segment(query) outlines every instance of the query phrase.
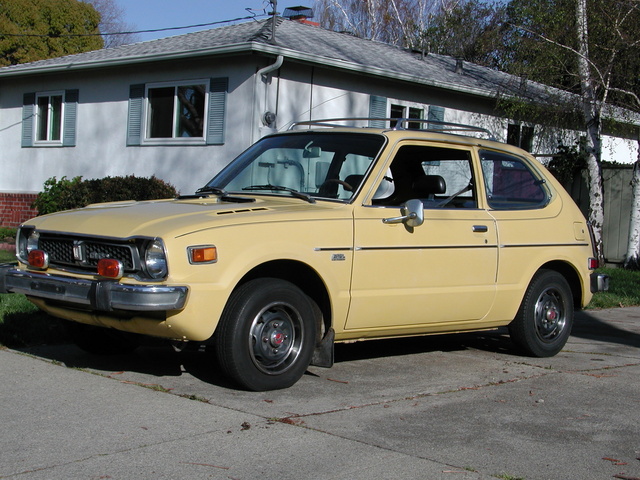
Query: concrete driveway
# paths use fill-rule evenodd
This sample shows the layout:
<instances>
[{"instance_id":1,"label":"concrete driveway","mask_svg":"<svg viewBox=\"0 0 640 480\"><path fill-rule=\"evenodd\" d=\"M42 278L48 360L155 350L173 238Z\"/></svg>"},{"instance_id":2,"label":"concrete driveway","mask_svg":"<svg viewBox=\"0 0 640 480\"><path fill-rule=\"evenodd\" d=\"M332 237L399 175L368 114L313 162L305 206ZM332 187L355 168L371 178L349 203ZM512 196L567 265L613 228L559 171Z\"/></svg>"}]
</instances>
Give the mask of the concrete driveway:
<instances>
[{"instance_id":1,"label":"concrete driveway","mask_svg":"<svg viewBox=\"0 0 640 480\"><path fill-rule=\"evenodd\" d=\"M146 346L130 356L93 357L70 345L37 347L24 351L0 350L0 479L174 479L178 478L263 479L521 479L640 479L640 307L580 313L566 349L550 360L520 357L502 332L440 336L369 342L338 346L336 363L332 369L311 368L298 384L288 390L260 393L237 391L215 372L215 364L206 353L195 351L176 352L167 345Z\"/></svg>"}]
</instances>

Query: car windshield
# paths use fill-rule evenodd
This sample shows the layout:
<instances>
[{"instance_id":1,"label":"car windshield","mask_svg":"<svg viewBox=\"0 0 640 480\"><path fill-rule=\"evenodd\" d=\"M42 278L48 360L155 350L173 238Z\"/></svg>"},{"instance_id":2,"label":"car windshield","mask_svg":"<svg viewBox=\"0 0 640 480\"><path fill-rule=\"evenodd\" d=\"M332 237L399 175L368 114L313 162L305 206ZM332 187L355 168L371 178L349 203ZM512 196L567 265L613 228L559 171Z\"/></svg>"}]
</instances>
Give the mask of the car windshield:
<instances>
[{"instance_id":1,"label":"car windshield","mask_svg":"<svg viewBox=\"0 0 640 480\"><path fill-rule=\"evenodd\" d=\"M207 184L201 191L222 191L226 192L294 196L301 198L335 199L348 202L358 190L363 178L384 144L385 140L383 136L372 134L361 134L310 132L312 133L293 133L263 138L238 157Z\"/></svg>"}]
</instances>

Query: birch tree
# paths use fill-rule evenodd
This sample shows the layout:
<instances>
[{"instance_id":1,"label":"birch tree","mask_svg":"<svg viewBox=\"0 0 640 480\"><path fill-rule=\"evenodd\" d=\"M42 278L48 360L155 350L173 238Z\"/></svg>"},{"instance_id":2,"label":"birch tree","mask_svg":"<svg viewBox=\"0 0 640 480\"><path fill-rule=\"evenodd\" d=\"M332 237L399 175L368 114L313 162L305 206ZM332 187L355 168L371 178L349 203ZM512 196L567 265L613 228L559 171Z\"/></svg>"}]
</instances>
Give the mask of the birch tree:
<instances>
[{"instance_id":1,"label":"birch tree","mask_svg":"<svg viewBox=\"0 0 640 480\"><path fill-rule=\"evenodd\" d=\"M593 228L600 262L604 262L602 229L604 221L604 211L601 166L603 120L609 121L610 127L616 123L610 120L615 117L622 123L635 120L629 118L634 103L638 97L633 93L638 89L640 23L639 0L619 0L615 2L604 0L512 0L509 6L510 20L512 27L510 41L511 55L503 55L510 61L503 66L506 70L576 94L579 104L574 107L566 104L565 113L567 123L575 122L574 112L579 112L585 135L585 149L590 199L589 220ZM638 210L639 197L635 201L634 212ZM616 106L625 108L616 110Z\"/></svg>"}]
</instances>

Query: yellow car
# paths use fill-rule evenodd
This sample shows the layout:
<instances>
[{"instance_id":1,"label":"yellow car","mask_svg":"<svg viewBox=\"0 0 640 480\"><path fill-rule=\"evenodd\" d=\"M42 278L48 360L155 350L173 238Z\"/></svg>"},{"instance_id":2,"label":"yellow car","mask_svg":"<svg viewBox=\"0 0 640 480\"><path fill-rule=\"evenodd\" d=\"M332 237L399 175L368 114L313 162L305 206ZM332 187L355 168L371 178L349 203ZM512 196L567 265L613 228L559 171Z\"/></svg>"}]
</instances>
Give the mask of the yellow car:
<instances>
[{"instance_id":1,"label":"yellow car","mask_svg":"<svg viewBox=\"0 0 640 480\"><path fill-rule=\"evenodd\" d=\"M575 308L586 306L593 292L607 288L607 277L592 272L596 265L588 223L563 188L531 155L515 147L481 138L475 128L441 123L429 130L410 130L403 127L416 119L399 119L394 129L338 127L334 122L307 122L287 132L265 137L245 151L196 193L159 201L107 203L35 218L20 227L17 240L18 265L0 269L0 291L22 293L48 314L69 320L74 340L87 351L107 353L136 347L139 334L213 345L222 371L244 389L261 390L285 388L297 382L309 365L332 366L334 343L369 339L494 329L506 325L514 342L528 355L553 356L564 347L571 330Z\"/></svg>"}]
</instances>

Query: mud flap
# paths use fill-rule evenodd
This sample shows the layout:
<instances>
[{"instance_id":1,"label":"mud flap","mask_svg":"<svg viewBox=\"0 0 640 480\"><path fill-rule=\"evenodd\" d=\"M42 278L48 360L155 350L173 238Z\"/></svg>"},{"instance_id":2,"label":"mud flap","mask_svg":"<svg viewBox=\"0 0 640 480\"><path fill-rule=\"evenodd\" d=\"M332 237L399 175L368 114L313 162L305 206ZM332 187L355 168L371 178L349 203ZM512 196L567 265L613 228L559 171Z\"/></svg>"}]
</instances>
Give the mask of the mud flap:
<instances>
[{"instance_id":1,"label":"mud flap","mask_svg":"<svg viewBox=\"0 0 640 480\"><path fill-rule=\"evenodd\" d=\"M333 328L330 328L322 340L316 347L312 356L311 365L321 367L330 368L334 362L334 345L335 333Z\"/></svg>"}]
</instances>

